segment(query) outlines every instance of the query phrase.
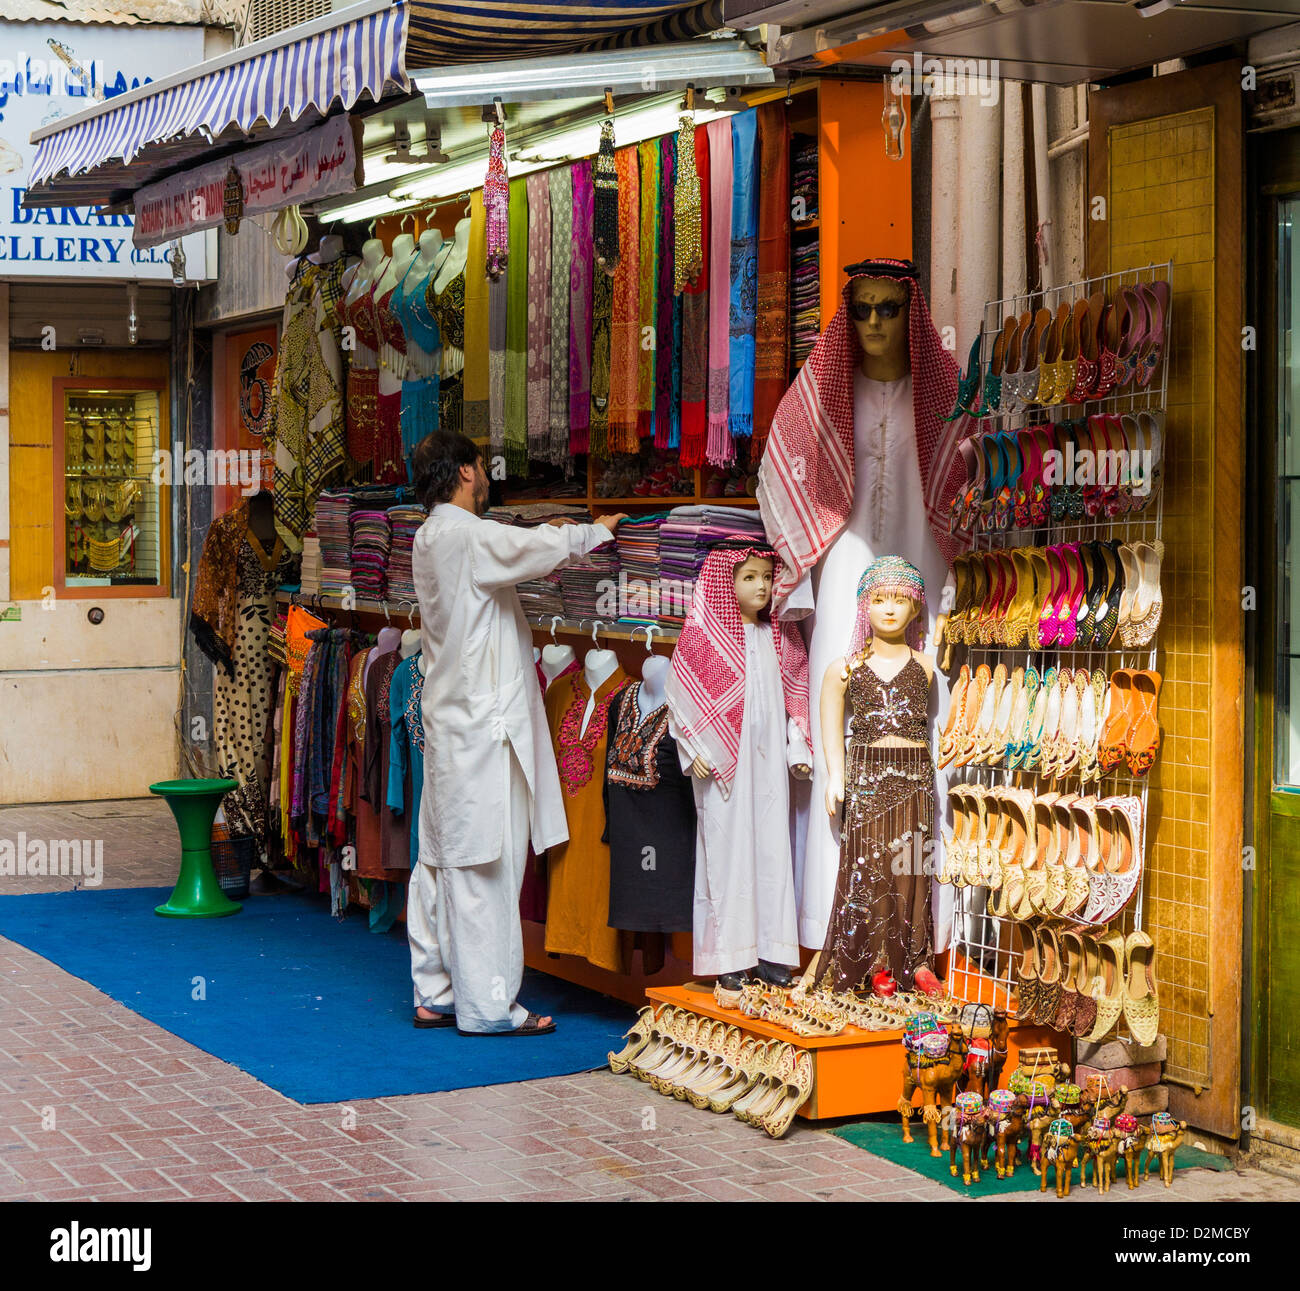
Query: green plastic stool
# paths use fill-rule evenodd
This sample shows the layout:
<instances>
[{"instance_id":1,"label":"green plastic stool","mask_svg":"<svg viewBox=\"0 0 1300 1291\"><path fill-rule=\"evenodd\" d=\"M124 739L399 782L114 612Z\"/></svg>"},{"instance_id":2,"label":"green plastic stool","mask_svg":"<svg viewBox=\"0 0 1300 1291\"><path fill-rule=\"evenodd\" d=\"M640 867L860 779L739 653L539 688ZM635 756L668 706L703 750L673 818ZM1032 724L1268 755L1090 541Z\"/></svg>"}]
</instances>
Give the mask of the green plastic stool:
<instances>
[{"instance_id":1,"label":"green plastic stool","mask_svg":"<svg viewBox=\"0 0 1300 1291\"><path fill-rule=\"evenodd\" d=\"M212 826L216 812L224 796L239 786L234 779L190 779L158 782L149 786L150 792L164 798L177 822L182 845L181 864L178 880L167 902L154 908L159 916L179 918L213 918L231 915L240 911L242 905L227 898L221 889L213 869L210 844Z\"/></svg>"}]
</instances>

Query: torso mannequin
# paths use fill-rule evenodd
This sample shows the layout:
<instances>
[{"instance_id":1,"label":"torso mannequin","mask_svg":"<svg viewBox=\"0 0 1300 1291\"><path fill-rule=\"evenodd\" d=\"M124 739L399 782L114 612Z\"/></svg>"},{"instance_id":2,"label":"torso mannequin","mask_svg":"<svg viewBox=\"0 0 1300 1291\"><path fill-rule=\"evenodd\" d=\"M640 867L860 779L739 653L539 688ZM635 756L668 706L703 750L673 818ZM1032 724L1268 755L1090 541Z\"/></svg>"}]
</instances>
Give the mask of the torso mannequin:
<instances>
[{"instance_id":1,"label":"torso mannequin","mask_svg":"<svg viewBox=\"0 0 1300 1291\"><path fill-rule=\"evenodd\" d=\"M641 684L638 694L638 710L643 720L666 702L665 685L671 666L670 657L661 655L651 655L645 661L642 668Z\"/></svg>"},{"instance_id":2,"label":"torso mannequin","mask_svg":"<svg viewBox=\"0 0 1300 1291\"><path fill-rule=\"evenodd\" d=\"M374 661L382 655L398 650L401 643L401 634L399 630L390 626L385 626L378 634L376 649L368 655L365 667L367 677Z\"/></svg>"},{"instance_id":3,"label":"torso mannequin","mask_svg":"<svg viewBox=\"0 0 1300 1291\"><path fill-rule=\"evenodd\" d=\"M402 631L399 648L402 659L406 659L420 651L421 639L421 634L419 630Z\"/></svg>"},{"instance_id":4,"label":"torso mannequin","mask_svg":"<svg viewBox=\"0 0 1300 1291\"><path fill-rule=\"evenodd\" d=\"M351 268L345 272L343 282L345 292L344 315L345 321L353 330L353 347L350 358L350 367L374 370L378 364L377 348L366 343L366 337L355 315L363 310L371 311L372 307L368 299L363 301L375 284L375 278L383 263L384 249L379 239L370 239L363 246L361 259ZM367 325L373 327L373 319Z\"/></svg>"},{"instance_id":5,"label":"torso mannequin","mask_svg":"<svg viewBox=\"0 0 1300 1291\"><path fill-rule=\"evenodd\" d=\"M465 273L468 260L468 246L471 222L467 217L457 224L452 245L449 251L444 250L445 260L440 259L437 274L432 283L433 305L442 307L438 312L452 308L453 298L441 300L457 278ZM441 370L442 376L451 376L460 373L464 366L464 353L462 345L452 342L446 334L456 335L455 329L447 328L444 319ZM459 335L463 341L463 290L452 295L461 297L454 307L462 313Z\"/></svg>"},{"instance_id":6,"label":"torso mannequin","mask_svg":"<svg viewBox=\"0 0 1300 1291\"><path fill-rule=\"evenodd\" d=\"M617 656L610 650L594 649L587 652L583 662L584 675L591 692L584 713L579 735L585 735L588 724L595 706L595 694L618 666Z\"/></svg>"},{"instance_id":7,"label":"torso mannequin","mask_svg":"<svg viewBox=\"0 0 1300 1291\"><path fill-rule=\"evenodd\" d=\"M438 375L441 356L436 327L425 303L426 290L445 255L443 239L439 229L429 229L420 235L418 252L402 278L399 290L394 293L394 303L400 302L399 308L406 337L406 380L429 379Z\"/></svg>"},{"instance_id":8,"label":"torso mannequin","mask_svg":"<svg viewBox=\"0 0 1300 1291\"><path fill-rule=\"evenodd\" d=\"M327 235L321 239L317 250L309 255L308 259L318 265L330 264L343 253L344 246L342 238L336 235Z\"/></svg>"},{"instance_id":9,"label":"torso mannequin","mask_svg":"<svg viewBox=\"0 0 1300 1291\"><path fill-rule=\"evenodd\" d=\"M411 234L399 234L394 238L388 264L374 289L374 294L380 327L379 366L379 394L384 397L399 394L407 363L405 340L395 315L391 327L385 322L391 308L391 296L413 265L415 257L415 241Z\"/></svg>"},{"instance_id":10,"label":"torso mannequin","mask_svg":"<svg viewBox=\"0 0 1300 1291\"><path fill-rule=\"evenodd\" d=\"M542 671L549 685L575 662L575 652L570 645L547 644L541 651L541 663Z\"/></svg>"}]
</instances>

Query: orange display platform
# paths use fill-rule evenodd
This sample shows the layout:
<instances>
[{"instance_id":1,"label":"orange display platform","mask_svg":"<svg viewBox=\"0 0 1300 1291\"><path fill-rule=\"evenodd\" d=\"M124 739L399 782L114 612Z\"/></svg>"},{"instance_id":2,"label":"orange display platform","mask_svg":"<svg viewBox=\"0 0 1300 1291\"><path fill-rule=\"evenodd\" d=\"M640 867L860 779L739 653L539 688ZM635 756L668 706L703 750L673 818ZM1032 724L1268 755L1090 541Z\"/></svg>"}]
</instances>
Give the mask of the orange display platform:
<instances>
[{"instance_id":1,"label":"orange display platform","mask_svg":"<svg viewBox=\"0 0 1300 1291\"><path fill-rule=\"evenodd\" d=\"M694 990L686 986L649 987L645 994L651 1001L686 1008L701 1015L728 1022L755 1036L786 1041L812 1053L814 1069L813 1092L798 1114L810 1121L894 1111L902 1091L904 1060L901 1030L865 1031L851 1026L837 1036L802 1036L785 1028L719 1006L710 991ZM1060 1036L1045 1027L1012 1022L1009 1031L1006 1073L1016 1069L1020 1048L1054 1043L1067 1054Z\"/></svg>"}]
</instances>

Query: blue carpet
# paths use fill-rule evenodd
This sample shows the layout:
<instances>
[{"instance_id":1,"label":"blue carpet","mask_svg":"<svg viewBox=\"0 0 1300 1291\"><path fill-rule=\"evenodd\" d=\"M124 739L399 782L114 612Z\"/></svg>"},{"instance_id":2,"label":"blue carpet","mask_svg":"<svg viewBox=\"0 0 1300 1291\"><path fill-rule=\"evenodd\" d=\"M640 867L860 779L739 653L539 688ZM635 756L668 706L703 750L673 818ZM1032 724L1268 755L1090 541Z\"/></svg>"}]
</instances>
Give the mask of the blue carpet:
<instances>
[{"instance_id":1,"label":"blue carpet","mask_svg":"<svg viewBox=\"0 0 1300 1291\"><path fill-rule=\"evenodd\" d=\"M409 951L400 926L386 934L370 934L364 913L337 922L322 899L288 896L252 897L233 917L211 920L167 920L152 913L171 890L134 888L13 896L0 899L0 932L172 1033L303 1104L444 1091L568 1074L599 1068L630 1024L633 1012L626 1006L541 973L527 971L520 999L528 1008L556 1017L557 1032L542 1037L462 1038L453 1029L417 1030L413 1027ZM195 1000L195 978L202 978L203 1000Z\"/></svg>"}]
</instances>

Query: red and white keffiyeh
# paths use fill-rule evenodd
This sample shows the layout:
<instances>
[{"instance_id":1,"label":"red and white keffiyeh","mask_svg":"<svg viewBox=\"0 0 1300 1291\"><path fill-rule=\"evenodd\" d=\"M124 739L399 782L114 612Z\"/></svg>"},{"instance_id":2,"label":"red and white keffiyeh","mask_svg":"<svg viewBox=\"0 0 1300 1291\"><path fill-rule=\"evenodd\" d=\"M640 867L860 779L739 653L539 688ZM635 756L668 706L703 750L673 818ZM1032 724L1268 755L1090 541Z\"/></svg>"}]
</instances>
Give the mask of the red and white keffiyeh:
<instances>
[{"instance_id":1,"label":"red and white keffiyeh","mask_svg":"<svg viewBox=\"0 0 1300 1291\"><path fill-rule=\"evenodd\" d=\"M777 408L761 467L758 495L769 538L785 565L774 587L774 602L779 605L843 530L852 509L854 482L854 376L862 355L848 312L850 284L857 277L892 278L904 284L908 298L909 348L922 498L935 539L949 566L969 539L949 533L949 503L967 477L958 450L965 419L945 421L955 402L959 373L955 360L942 346L913 267L906 261L878 260L851 267L840 307Z\"/></svg>"},{"instance_id":2,"label":"red and white keffiyeh","mask_svg":"<svg viewBox=\"0 0 1300 1291\"><path fill-rule=\"evenodd\" d=\"M774 583L781 578L782 561L770 548L760 545L717 548L708 554L694 590L692 606L673 654L666 694L675 723L711 766L726 795L735 777L744 711L746 657L744 623L735 597L735 569L752 555L774 560ZM782 622L775 608L769 614L787 711L806 740L810 738L809 717L808 658L803 638L794 622Z\"/></svg>"}]
</instances>

